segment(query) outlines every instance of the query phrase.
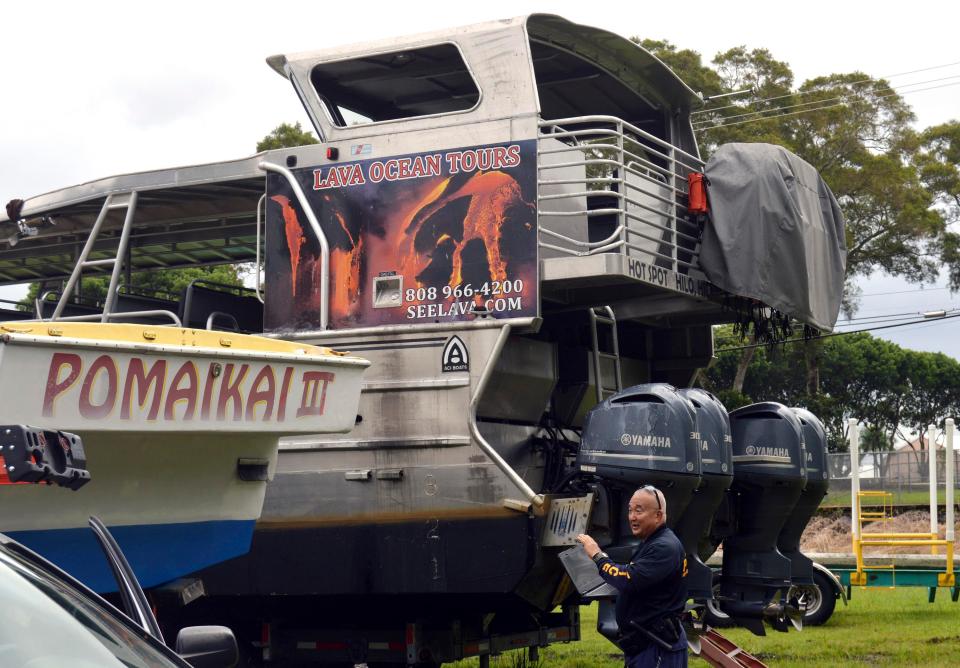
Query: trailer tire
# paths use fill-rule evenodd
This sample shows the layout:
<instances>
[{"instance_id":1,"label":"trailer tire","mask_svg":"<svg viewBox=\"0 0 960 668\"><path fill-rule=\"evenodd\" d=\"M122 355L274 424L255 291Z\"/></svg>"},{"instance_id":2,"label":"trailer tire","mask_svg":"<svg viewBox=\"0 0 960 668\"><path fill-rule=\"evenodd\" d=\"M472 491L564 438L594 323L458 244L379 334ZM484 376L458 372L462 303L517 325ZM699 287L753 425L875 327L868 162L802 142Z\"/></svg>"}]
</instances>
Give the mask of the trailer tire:
<instances>
[{"instance_id":1,"label":"trailer tire","mask_svg":"<svg viewBox=\"0 0 960 668\"><path fill-rule=\"evenodd\" d=\"M807 608L802 619L804 625L817 626L825 624L833 614L836 604L836 597L833 584L829 580L827 576L814 568L813 575L814 585L808 585L796 587L807 604Z\"/></svg>"},{"instance_id":2,"label":"trailer tire","mask_svg":"<svg viewBox=\"0 0 960 668\"><path fill-rule=\"evenodd\" d=\"M721 610L717 598L720 592L719 584L715 584L713 588L713 593L714 597L706 601L705 612L705 621L708 626L715 628L728 628L733 627L737 624L731 617Z\"/></svg>"}]
</instances>

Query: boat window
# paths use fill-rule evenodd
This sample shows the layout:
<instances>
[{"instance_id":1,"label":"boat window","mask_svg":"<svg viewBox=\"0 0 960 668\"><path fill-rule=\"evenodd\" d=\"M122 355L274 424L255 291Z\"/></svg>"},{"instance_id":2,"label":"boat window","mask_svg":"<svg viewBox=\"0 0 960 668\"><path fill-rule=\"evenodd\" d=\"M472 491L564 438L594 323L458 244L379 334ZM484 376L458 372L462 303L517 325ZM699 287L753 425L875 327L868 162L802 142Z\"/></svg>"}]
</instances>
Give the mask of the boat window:
<instances>
[{"instance_id":1,"label":"boat window","mask_svg":"<svg viewBox=\"0 0 960 668\"><path fill-rule=\"evenodd\" d=\"M447 43L432 46L321 64L314 67L311 73L312 83L333 124L337 127L469 110L479 103L480 92L457 47Z\"/></svg>"}]
</instances>

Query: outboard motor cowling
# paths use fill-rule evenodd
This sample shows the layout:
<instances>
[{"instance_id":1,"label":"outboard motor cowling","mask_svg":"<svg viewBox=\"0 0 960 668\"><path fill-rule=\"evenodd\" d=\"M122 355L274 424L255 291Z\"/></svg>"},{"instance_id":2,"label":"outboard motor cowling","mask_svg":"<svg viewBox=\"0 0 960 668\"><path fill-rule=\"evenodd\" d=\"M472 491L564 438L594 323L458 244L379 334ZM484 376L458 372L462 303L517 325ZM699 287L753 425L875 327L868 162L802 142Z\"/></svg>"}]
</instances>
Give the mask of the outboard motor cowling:
<instances>
[{"instance_id":1,"label":"outboard motor cowling","mask_svg":"<svg viewBox=\"0 0 960 668\"><path fill-rule=\"evenodd\" d=\"M586 418L577 459L577 467L581 472L593 474L603 479L607 485L629 493L618 508L622 515L621 536L630 536L626 520L625 506L630 495L639 487L650 483L663 492L667 508L667 524L672 527L687 506L700 480L700 460L699 441L696 437L696 416L690 403L668 384L643 384L626 389L610 397L589 412Z\"/></svg>"},{"instance_id":2,"label":"outboard motor cowling","mask_svg":"<svg viewBox=\"0 0 960 668\"><path fill-rule=\"evenodd\" d=\"M827 436L822 422L808 410L801 408L791 408L800 420L804 436L806 459L807 481L795 508L781 531L778 541L778 550L792 562L791 579L794 584L813 585L813 570L812 561L800 552L800 542L803 532L827 493L829 486L829 471L827 461Z\"/></svg>"},{"instance_id":3,"label":"outboard motor cowling","mask_svg":"<svg viewBox=\"0 0 960 668\"><path fill-rule=\"evenodd\" d=\"M780 533L792 514L806 484L806 456L801 422L793 411L779 403L767 402L744 407L729 413L733 444L734 478L732 489L737 494L737 531L725 540L719 602L722 610L755 633L764 634L762 619L769 619L778 630L786 630L789 621L798 626L801 613L785 599L791 585L791 560L779 552L777 545Z\"/></svg>"},{"instance_id":4,"label":"outboard motor cowling","mask_svg":"<svg viewBox=\"0 0 960 668\"><path fill-rule=\"evenodd\" d=\"M690 388L677 390L679 394L691 402L696 413L701 457L701 481L687 507L673 529L687 550L688 576L687 581L689 596L698 602L712 598L713 571L704 562L717 547L710 539L711 528L715 514L733 482L732 442L729 419L726 409L716 397L702 389Z\"/></svg>"}]
</instances>

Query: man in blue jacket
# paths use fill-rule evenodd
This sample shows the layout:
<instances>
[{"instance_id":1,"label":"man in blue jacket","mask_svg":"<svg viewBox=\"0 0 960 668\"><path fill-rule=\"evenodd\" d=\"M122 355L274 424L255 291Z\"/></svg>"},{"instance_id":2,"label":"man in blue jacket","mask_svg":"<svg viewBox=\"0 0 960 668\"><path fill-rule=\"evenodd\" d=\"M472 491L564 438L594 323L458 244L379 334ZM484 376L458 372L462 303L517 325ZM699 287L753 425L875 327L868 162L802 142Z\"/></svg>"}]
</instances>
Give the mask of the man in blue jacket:
<instances>
[{"instance_id":1,"label":"man in blue jacket","mask_svg":"<svg viewBox=\"0 0 960 668\"><path fill-rule=\"evenodd\" d=\"M687 598L687 567L684 549L675 534L665 526L666 512L664 494L649 484L637 490L629 500L628 519L631 533L642 540L628 564L615 564L590 536L582 534L576 538L597 565L602 578L618 590L616 616L621 635L617 644L625 651L625 668L675 668L687 666L686 638L680 620Z\"/></svg>"}]
</instances>

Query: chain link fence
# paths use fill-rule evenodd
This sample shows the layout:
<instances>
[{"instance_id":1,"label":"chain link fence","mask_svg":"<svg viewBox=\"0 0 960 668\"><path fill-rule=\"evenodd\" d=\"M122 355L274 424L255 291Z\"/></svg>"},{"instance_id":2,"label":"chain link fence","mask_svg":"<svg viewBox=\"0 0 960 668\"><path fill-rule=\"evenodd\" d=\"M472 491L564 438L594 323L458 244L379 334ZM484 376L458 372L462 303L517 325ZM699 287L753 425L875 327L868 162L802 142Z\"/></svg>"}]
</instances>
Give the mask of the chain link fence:
<instances>
[{"instance_id":1,"label":"chain link fence","mask_svg":"<svg viewBox=\"0 0 960 668\"><path fill-rule=\"evenodd\" d=\"M861 491L883 491L891 493L893 505L929 507L929 466L928 451L907 450L880 452L861 452L859 466ZM849 507L851 502L851 459L849 453L830 453L828 457L830 477L830 487L828 495L821 506L832 506ZM939 504L943 505L945 498L945 479L946 453L942 449L935 452L936 457ZM960 480L960 457L954 457L955 490ZM880 503L880 500L864 500L864 504L871 503ZM955 498L960 502L960 494L955 494Z\"/></svg>"}]
</instances>

